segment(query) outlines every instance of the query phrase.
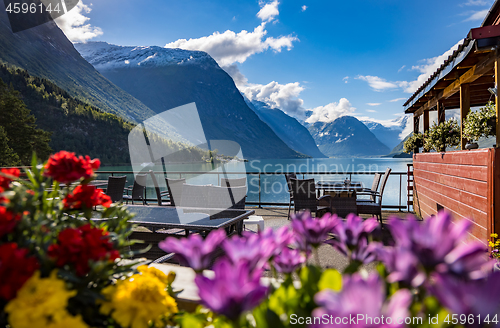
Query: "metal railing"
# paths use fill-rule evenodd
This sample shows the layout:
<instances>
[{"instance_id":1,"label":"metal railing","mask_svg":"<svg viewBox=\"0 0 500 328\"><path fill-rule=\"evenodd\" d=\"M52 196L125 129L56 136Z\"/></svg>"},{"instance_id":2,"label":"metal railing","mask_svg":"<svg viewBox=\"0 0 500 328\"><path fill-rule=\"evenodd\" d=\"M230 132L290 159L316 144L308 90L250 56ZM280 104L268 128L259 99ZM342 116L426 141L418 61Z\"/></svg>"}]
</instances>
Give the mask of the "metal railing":
<instances>
[{"instance_id":1,"label":"metal railing","mask_svg":"<svg viewBox=\"0 0 500 328\"><path fill-rule=\"evenodd\" d=\"M154 171L155 175L163 175L164 177L179 178L185 177L189 175L201 176L202 175L217 175L217 184L220 185L221 176L242 175L250 176L255 178L258 177L258 181L256 185L253 180L248 184L250 192L250 185L257 188L258 200L250 201L247 200L246 205L262 207L263 206L288 206L288 200L285 202L267 201L263 201L263 194L262 183L264 177L275 176L283 176L288 173L294 173L298 176L304 178L314 176L337 176L348 177L352 181L352 176L373 176L378 173L383 175L386 172L280 172L221 172L210 171L206 172L192 171L174 171L170 172ZM397 204L389 204L383 203L382 208L386 209L399 210L406 209L407 205L403 203L403 191L406 187L407 172L390 172L389 180L393 177L398 177L399 183L399 195ZM98 170L97 175L122 175L133 176L134 171L112 171ZM156 201L156 198L148 198L147 201ZM387 200L387 185L384 194ZM406 191L404 195L405 201L407 196ZM394 185L394 178L392 180Z\"/></svg>"}]
</instances>

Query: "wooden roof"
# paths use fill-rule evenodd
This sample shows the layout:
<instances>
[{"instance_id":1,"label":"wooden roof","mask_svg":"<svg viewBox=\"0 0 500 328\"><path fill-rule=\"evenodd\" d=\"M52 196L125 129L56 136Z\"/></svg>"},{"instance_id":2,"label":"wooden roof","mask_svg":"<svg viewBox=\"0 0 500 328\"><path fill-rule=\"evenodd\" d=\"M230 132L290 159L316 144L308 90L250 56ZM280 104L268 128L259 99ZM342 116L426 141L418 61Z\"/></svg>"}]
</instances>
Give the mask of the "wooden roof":
<instances>
[{"instance_id":1,"label":"wooden roof","mask_svg":"<svg viewBox=\"0 0 500 328\"><path fill-rule=\"evenodd\" d=\"M436 109L438 102L446 109L460 108L460 84L470 84L470 107L485 105L489 100L493 100L488 88L495 86L494 71L497 45L500 45L500 0L496 0L480 28L473 29L457 49L448 58L429 78L404 104L406 114L412 113L416 116L420 116L425 111Z\"/></svg>"},{"instance_id":2,"label":"wooden roof","mask_svg":"<svg viewBox=\"0 0 500 328\"><path fill-rule=\"evenodd\" d=\"M418 116L422 114L424 110L433 110L437 105L438 101L447 109L460 108L460 102L459 93L461 84L469 83L471 92L471 106L480 106L484 105L492 98L488 88L495 86L494 75L495 51L491 46L483 49L478 49L476 40L465 39L463 43L445 62L407 101L404 105L405 109L405 113L413 113Z\"/></svg>"}]
</instances>

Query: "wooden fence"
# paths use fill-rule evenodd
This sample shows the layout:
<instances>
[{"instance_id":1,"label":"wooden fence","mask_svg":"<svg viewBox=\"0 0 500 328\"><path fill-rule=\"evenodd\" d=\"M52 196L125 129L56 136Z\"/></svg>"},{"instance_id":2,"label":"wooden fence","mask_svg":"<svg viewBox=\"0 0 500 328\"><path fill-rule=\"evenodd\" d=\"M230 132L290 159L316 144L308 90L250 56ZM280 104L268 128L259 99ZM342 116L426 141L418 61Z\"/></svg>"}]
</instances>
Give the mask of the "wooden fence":
<instances>
[{"instance_id":1,"label":"wooden fence","mask_svg":"<svg viewBox=\"0 0 500 328\"><path fill-rule=\"evenodd\" d=\"M413 202L415 213L423 217L434 215L441 209L445 209L454 214L455 218L465 218L471 220L473 226L470 237L477 239L486 244L492 232L499 232L500 224L500 205L494 206L500 203L500 150L492 148L469 151L454 151L442 153L427 153L415 154L413 163L414 167L414 202Z\"/></svg>"}]
</instances>

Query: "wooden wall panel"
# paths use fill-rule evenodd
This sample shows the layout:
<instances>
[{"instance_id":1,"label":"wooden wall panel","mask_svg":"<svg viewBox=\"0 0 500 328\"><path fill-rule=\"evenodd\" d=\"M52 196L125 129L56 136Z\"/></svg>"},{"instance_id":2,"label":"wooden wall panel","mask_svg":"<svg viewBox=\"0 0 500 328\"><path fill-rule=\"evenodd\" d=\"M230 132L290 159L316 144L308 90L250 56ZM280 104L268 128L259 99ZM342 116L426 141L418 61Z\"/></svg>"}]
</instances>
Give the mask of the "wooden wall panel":
<instances>
[{"instance_id":1,"label":"wooden wall panel","mask_svg":"<svg viewBox=\"0 0 500 328\"><path fill-rule=\"evenodd\" d=\"M414 208L416 213L424 218L435 214L441 209L446 209L454 215L455 219L466 218L473 222L473 226L470 237L486 244L491 232L498 230L500 222L500 209L495 212L495 204L500 202L500 154L495 148L470 151L455 151L443 153L423 153L414 155Z\"/></svg>"}]
</instances>

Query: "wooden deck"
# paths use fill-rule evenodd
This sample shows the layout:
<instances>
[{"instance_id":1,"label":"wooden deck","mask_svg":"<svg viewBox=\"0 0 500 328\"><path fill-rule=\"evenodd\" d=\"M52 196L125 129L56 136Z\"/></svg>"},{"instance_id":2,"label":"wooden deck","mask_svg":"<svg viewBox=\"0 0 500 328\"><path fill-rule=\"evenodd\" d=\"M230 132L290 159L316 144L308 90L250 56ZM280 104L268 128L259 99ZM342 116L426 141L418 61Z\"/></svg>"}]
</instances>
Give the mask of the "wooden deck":
<instances>
[{"instance_id":1,"label":"wooden deck","mask_svg":"<svg viewBox=\"0 0 500 328\"><path fill-rule=\"evenodd\" d=\"M266 208L251 207L247 206L246 209L250 209L255 210L255 215L264 217L265 223L265 227L279 227L291 222L287 218L288 208L278 207L264 207ZM413 214L408 212L388 211L382 211L382 219L384 224L387 223L388 217L394 216L404 218L408 215ZM359 215L364 218L369 218L371 215ZM293 207L291 212L293 214Z\"/></svg>"},{"instance_id":2,"label":"wooden deck","mask_svg":"<svg viewBox=\"0 0 500 328\"><path fill-rule=\"evenodd\" d=\"M291 221L287 219L288 208L283 208L269 207L265 208L251 207L246 208L255 210L255 215L264 217L265 227L279 228L279 227L291 224ZM348 265L348 263L343 255L334 250L332 246L328 245L324 245L319 248L320 265L324 268L334 268L341 271ZM404 218L411 214L407 212L387 211L383 211L382 214L383 220L382 231L382 235L385 242L389 241L390 236L384 225L388 222L389 217L394 216ZM249 226L244 228L247 230L255 231L256 226ZM360 215L364 218L369 218L369 215ZM372 270L372 267L368 266L366 270Z\"/></svg>"}]
</instances>

